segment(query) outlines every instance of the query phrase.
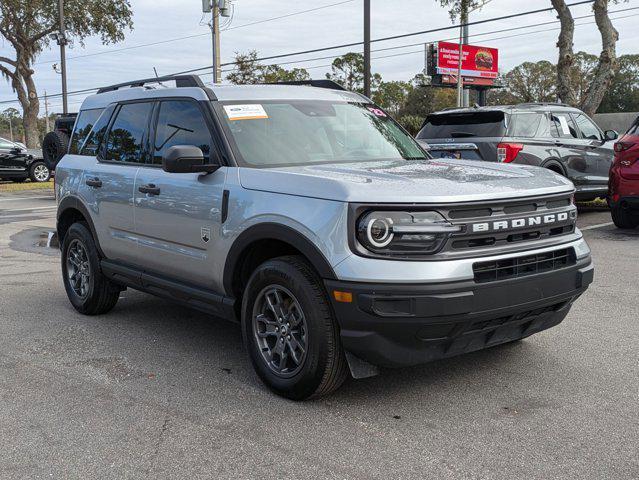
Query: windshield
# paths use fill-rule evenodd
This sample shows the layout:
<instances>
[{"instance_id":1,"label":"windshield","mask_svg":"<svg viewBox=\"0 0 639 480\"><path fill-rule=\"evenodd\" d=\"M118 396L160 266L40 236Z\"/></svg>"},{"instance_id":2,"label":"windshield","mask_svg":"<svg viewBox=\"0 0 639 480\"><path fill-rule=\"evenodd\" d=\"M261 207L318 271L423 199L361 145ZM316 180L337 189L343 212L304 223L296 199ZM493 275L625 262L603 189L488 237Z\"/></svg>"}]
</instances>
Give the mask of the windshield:
<instances>
[{"instance_id":1,"label":"windshield","mask_svg":"<svg viewBox=\"0 0 639 480\"><path fill-rule=\"evenodd\" d=\"M388 116L381 110L373 106L355 103L324 101L273 101L248 104L224 103L218 108L233 141L236 153L244 165L258 167L269 167L326 163L398 159L412 160L429 158L422 148Z\"/></svg>"},{"instance_id":2,"label":"windshield","mask_svg":"<svg viewBox=\"0 0 639 480\"><path fill-rule=\"evenodd\" d=\"M505 131L505 114L501 111L492 111L488 112L474 112L462 113L440 114L429 115L421 131L418 133L417 138L422 139L445 138L495 137L500 137L504 135Z\"/></svg>"}]
</instances>

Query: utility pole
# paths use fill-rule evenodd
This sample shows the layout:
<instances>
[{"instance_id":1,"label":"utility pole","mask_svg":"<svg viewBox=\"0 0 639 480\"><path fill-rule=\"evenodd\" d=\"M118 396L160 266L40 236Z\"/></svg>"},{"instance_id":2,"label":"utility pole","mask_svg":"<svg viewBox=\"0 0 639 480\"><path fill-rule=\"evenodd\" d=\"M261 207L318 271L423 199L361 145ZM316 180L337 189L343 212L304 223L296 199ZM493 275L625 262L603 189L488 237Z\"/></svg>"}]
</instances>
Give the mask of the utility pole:
<instances>
[{"instance_id":1,"label":"utility pole","mask_svg":"<svg viewBox=\"0 0 639 480\"><path fill-rule=\"evenodd\" d=\"M212 33L212 47L213 83L216 84L219 82L219 48L220 44L219 37L219 8L216 0L213 0L213 5L211 10L212 14L211 24L210 25Z\"/></svg>"},{"instance_id":2,"label":"utility pole","mask_svg":"<svg viewBox=\"0 0 639 480\"><path fill-rule=\"evenodd\" d=\"M12 117L9 115L8 117L10 133L10 139L13 143L14 140L12 126Z\"/></svg>"},{"instance_id":3,"label":"utility pole","mask_svg":"<svg viewBox=\"0 0 639 480\"><path fill-rule=\"evenodd\" d=\"M65 28L63 0L58 0L59 26L59 31L56 37L57 42L60 47L61 67L62 87L63 111L64 114L68 113L67 92L66 62L65 53L65 47L68 42L66 38Z\"/></svg>"},{"instance_id":4,"label":"utility pole","mask_svg":"<svg viewBox=\"0 0 639 480\"><path fill-rule=\"evenodd\" d=\"M463 23L462 30L462 41L463 45L468 45L469 31L468 23L469 17L467 13L466 19ZM462 104L463 107L469 107L470 103L470 89L463 89L462 94L463 97Z\"/></svg>"},{"instance_id":5,"label":"utility pole","mask_svg":"<svg viewBox=\"0 0 639 480\"><path fill-rule=\"evenodd\" d=\"M49 119L48 100L47 94L45 89L44 94L45 116L45 127L46 133L50 131Z\"/></svg>"},{"instance_id":6,"label":"utility pole","mask_svg":"<svg viewBox=\"0 0 639 480\"><path fill-rule=\"evenodd\" d=\"M371 96L371 71L370 44L371 40L370 35L370 0L364 0L364 94L367 98Z\"/></svg>"},{"instance_id":7,"label":"utility pole","mask_svg":"<svg viewBox=\"0 0 639 480\"><path fill-rule=\"evenodd\" d=\"M213 83L215 84L221 82L220 51L220 33L219 22L220 16L225 17L230 17L228 2L227 0L202 0L203 13L212 13L211 21L209 24L212 36L212 62Z\"/></svg>"},{"instance_id":8,"label":"utility pole","mask_svg":"<svg viewBox=\"0 0 639 480\"><path fill-rule=\"evenodd\" d=\"M467 22L468 16L468 0L461 0L460 13L460 23L459 46L458 71L457 74L457 107L463 107L464 98L463 97L463 85L462 68L463 56L464 34L464 26Z\"/></svg>"}]
</instances>

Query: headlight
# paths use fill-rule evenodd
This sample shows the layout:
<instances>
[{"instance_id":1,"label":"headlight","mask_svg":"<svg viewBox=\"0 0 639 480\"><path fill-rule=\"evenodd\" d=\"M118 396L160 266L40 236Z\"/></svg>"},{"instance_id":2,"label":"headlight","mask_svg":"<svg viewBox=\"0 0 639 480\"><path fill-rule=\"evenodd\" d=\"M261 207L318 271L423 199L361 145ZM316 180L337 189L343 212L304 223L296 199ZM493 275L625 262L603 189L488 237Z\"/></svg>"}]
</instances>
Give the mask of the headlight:
<instances>
[{"instance_id":1,"label":"headlight","mask_svg":"<svg viewBox=\"0 0 639 480\"><path fill-rule=\"evenodd\" d=\"M416 212L394 211L374 211L363 214L357 221L356 233L358 242L366 249L374 254L392 256L415 256L435 253L440 249L451 234L461 231L461 227L448 223L441 214L432 211Z\"/></svg>"}]
</instances>

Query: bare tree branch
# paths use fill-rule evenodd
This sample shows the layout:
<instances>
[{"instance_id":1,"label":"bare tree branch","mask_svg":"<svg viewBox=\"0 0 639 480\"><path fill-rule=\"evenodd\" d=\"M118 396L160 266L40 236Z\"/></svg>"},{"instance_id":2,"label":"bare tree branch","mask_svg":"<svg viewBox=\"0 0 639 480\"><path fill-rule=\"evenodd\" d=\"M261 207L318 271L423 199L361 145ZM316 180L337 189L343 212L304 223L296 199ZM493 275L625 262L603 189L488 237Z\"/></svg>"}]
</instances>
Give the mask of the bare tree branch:
<instances>
[{"instance_id":1,"label":"bare tree branch","mask_svg":"<svg viewBox=\"0 0 639 480\"><path fill-rule=\"evenodd\" d=\"M569 8L564 0L551 0L553 6L557 12L560 22L561 27L557 45L559 49L559 57L557 67L557 93L562 101L571 105L576 105L577 101L574 87L571 82L571 78L570 73L573 65L574 57L573 47L574 29L574 21L571 12Z\"/></svg>"},{"instance_id":2,"label":"bare tree branch","mask_svg":"<svg viewBox=\"0 0 639 480\"><path fill-rule=\"evenodd\" d=\"M16 65L17 67L17 62L7 57L1 57L0 55L0 62L4 62L15 67Z\"/></svg>"},{"instance_id":3,"label":"bare tree branch","mask_svg":"<svg viewBox=\"0 0 639 480\"><path fill-rule=\"evenodd\" d=\"M593 7L595 17L595 21L600 32L602 40L602 49L597 67L595 69L593 79L580 105L581 109L589 115L593 115L599 106L604 96L618 69L618 63L616 53L616 46L619 36L610 19L608 13L608 0L595 0Z\"/></svg>"}]
</instances>

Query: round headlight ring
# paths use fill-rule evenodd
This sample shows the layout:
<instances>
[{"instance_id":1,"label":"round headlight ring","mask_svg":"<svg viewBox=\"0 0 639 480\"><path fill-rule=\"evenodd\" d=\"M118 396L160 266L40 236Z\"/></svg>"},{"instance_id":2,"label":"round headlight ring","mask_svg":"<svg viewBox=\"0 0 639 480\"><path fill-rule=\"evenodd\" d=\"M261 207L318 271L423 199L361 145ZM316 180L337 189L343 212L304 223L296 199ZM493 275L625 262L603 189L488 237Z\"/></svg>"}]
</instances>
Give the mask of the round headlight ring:
<instances>
[{"instance_id":1,"label":"round headlight ring","mask_svg":"<svg viewBox=\"0 0 639 480\"><path fill-rule=\"evenodd\" d=\"M394 235L392 232L392 226L393 222L391 218L372 217L368 222L366 229L367 239L374 248L384 248L392 242ZM374 233L380 231L384 232L381 236Z\"/></svg>"}]
</instances>

